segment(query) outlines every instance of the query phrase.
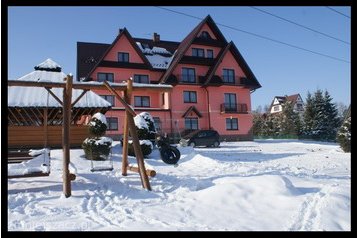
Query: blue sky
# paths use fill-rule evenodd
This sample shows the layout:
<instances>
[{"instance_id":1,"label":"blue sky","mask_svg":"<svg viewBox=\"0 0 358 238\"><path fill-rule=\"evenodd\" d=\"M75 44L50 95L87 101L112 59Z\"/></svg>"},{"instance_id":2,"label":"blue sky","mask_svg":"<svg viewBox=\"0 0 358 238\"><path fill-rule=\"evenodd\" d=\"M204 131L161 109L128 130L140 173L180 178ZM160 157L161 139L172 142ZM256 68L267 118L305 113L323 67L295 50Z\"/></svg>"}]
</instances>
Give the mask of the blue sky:
<instances>
[{"instance_id":1,"label":"blue sky","mask_svg":"<svg viewBox=\"0 0 358 238\"><path fill-rule=\"evenodd\" d=\"M104 43L112 43L118 33L118 29L126 27L133 37L148 38L152 37L153 32L157 32L163 40L180 41L198 24L200 20L170 12L159 8L149 7L8 7L8 79L14 79L20 77L32 71L34 66L50 57L60 64L65 73L73 73L76 77L76 41ZM227 40L234 42L262 86L252 94L252 105L253 109L260 105L270 104L274 96L299 93L305 99L308 91L313 92L318 89L327 90L331 95L334 102L341 102L348 106L351 100L351 64L320 56L256 37L218 25ZM210 14L215 22L261 35L324 54L351 62L351 45L325 37L317 33L311 32L260 12L250 7L166 7L171 9L202 18ZM351 35L351 19L338 14L325 7L259 7L274 14L335 37L350 43ZM333 7L338 11L350 16L350 7Z\"/></svg>"}]
</instances>

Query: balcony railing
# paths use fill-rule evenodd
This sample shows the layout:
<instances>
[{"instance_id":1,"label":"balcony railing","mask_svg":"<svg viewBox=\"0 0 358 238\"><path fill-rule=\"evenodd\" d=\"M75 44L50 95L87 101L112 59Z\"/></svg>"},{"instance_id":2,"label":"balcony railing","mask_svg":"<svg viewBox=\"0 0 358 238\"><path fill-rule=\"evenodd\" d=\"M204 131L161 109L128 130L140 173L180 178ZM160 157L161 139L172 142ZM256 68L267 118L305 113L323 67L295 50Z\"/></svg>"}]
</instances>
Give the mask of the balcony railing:
<instances>
[{"instance_id":1,"label":"balcony railing","mask_svg":"<svg viewBox=\"0 0 358 238\"><path fill-rule=\"evenodd\" d=\"M221 75L221 76L223 83L223 84L228 85L244 85L245 83L246 78L240 77L239 76L229 77L226 75Z\"/></svg>"},{"instance_id":2,"label":"balcony railing","mask_svg":"<svg viewBox=\"0 0 358 238\"><path fill-rule=\"evenodd\" d=\"M203 77L202 76L194 75L185 75L179 74L181 75L176 75L177 78L179 83L190 84L198 84L199 82L199 78Z\"/></svg>"},{"instance_id":3,"label":"balcony railing","mask_svg":"<svg viewBox=\"0 0 358 238\"><path fill-rule=\"evenodd\" d=\"M221 105L221 113L248 113L248 109L247 104L236 104L224 103L222 104Z\"/></svg>"}]
</instances>

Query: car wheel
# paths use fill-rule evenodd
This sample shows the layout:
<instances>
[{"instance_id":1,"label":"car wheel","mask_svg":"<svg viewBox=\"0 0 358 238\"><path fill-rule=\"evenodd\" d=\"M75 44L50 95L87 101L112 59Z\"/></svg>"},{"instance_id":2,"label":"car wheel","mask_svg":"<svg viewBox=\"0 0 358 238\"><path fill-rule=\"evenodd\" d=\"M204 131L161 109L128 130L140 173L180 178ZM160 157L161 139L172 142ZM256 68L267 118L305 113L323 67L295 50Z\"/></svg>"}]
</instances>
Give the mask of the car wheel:
<instances>
[{"instance_id":1,"label":"car wheel","mask_svg":"<svg viewBox=\"0 0 358 238\"><path fill-rule=\"evenodd\" d=\"M220 143L219 141L215 141L214 143L214 147L219 147Z\"/></svg>"},{"instance_id":2,"label":"car wheel","mask_svg":"<svg viewBox=\"0 0 358 238\"><path fill-rule=\"evenodd\" d=\"M191 147L195 147L196 146L195 142L190 142L189 146Z\"/></svg>"}]
</instances>

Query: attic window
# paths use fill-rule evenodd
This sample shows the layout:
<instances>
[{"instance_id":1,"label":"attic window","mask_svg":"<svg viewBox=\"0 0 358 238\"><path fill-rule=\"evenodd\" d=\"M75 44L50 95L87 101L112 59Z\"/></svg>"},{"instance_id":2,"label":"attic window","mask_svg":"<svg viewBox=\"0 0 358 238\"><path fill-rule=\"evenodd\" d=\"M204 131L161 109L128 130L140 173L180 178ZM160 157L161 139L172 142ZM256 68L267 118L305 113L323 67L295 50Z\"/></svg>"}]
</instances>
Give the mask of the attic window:
<instances>
[{"instance_id":1,"label":"attic window","mask_svg":"<svg viewBox=\"0 0 358 238\"><path fill-rule=\"evenodd\" d=\"M211 39L211 38L210 34L206 31L202 31L200 35L201 38L207 39Z\"/></svg>"},{"instance_id":2,"label":"attic window","mask_svg":"<svg viewBox=\"0 0 358 238\"><path fill-rule=\"evenodd\" d=\"M143 48L144 49L149 48L149 45L146 43L141 43Z\"/></svg>"}]
</instances>

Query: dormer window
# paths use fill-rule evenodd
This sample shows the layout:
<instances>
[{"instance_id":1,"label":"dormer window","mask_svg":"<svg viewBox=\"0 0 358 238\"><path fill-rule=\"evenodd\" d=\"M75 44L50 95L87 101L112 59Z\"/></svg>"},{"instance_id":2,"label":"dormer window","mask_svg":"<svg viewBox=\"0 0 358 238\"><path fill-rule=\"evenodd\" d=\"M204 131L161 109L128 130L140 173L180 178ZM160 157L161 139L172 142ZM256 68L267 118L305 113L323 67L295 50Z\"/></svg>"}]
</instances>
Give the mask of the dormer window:
<instances>
[{"instance_id":1,"label":"dormer window","mask_svg":"<svg viewBox=\"0 0 358 238\"><path fill-rule=\"evenodd\" d=\"M129 62L129 53L123 52L118 52L118 62Z\"/></svg>"},{"instance_id":2,"label":"dormer window","mask_svg":"<svg viewBox=\"0 0 358 238\"><path fill-rule=\"evenodd\" d=\"M207 39L211 39L211 38L210 34L206 31L202 31L200 35L201 38Z\"/></svg>"}]
</instances>

